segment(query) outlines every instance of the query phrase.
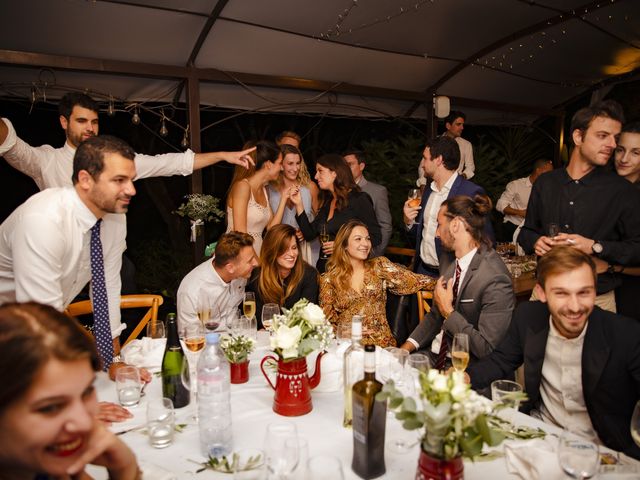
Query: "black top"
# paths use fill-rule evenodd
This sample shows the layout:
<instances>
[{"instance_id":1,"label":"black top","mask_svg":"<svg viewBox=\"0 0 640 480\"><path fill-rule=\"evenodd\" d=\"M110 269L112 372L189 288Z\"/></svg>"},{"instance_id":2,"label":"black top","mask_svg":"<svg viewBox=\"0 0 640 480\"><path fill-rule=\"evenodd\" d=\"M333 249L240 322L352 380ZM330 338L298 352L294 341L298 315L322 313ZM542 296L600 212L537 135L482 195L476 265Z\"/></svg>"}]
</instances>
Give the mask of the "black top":
<instances>
[{"instance_id":1,"label":"black top","mask_svg":"<svg viewBox=\"0 0 640 480\"><path fill-rule=\"evenodd\" d=\"M296 216L296 220L304 237L308 241L313 240L319 236L320 229L322 224L326 223L328 233L333 241L340 227L350 220L355 219L360 220L367 226L373 247L380 245L382 238L381 230L378 223L370 196L364 192L352 190L348 195L348 200L347 204L343 209L334 211L334 216L329 220L327 220L330 208L330 202L325 202L319 211L313 222L309 222L306 212ZM323 273L326 261L320 257L316 265L319 272Z\"/></svg>"},{"instance_id":2,"label":"black top","mask_svg":"<svg viewBox=\"0 0 640 480\"><path fill-rule=\"evenodd\" d=\"M602 167L598 167L577 181L573 180L564 168L541 175L534 184L529 201L524 225L517 241L528 254L534 253L534 246L539 237L546 235L549 223L558 223L562 232L578 234L601 243L604 251L597 256L610 263L620 265L640 265L640 191L626 180ZM613 275L606 273L598 275L597 293L601 294L612 290L619 282Z\"/></svg>"},{"instance_id":3,"label":"black top","mask_svg":"<svg viewBox=\"0 0 640 480\"><path fill-rule=\"evenodd\" d=\"M304 262L304 273L300 282L289 297L285 301L283 306L288 309L292 308L295 303L302 298L306 298L310 302L318 304L318 294L319 290L318 281L318 273L316 269ZM251 291L255 293L256 303L256 317L259 329L263 328L261 318L264 302L259 293L258 288L258 280L261 270L260 266L253 271L250 281L246 284L245 291ZM284 285L286 289L289 279L285 279Z\"/></svg>"}]
</instances>

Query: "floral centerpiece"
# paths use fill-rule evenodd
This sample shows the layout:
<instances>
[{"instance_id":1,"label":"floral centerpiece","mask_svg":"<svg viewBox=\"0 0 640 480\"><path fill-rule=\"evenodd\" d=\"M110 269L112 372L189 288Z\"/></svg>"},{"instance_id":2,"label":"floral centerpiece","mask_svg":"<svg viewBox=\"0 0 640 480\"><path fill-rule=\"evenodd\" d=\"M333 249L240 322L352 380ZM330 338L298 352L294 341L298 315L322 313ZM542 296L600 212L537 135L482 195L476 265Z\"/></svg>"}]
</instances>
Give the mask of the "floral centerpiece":
<instances>
[{"instance_id":1,"label":"floral centerpiece","mask_svg":"<svg viewBox=\"0 0 640 480\"><path fill-rule=\"evenodd\" d=\"M249 362L248 357L255 347L255 339L242 335L227 336L226 335L220 338L220 347L230 364L230 381L234 384L246 383L249 379Z\"/></svg>"},{"instance_id":2,"label":"floral centerpiece","mask_svg":"<svg viewBox=\"0 0 640 480\"><path fill-rule=\"evenodd\" d=\"M453 478L462 478L463 465L462 457L474 458L481 454L484 445L493 446L499 445L505 437L532 438L545 435L539 429L521 429L515 435L510 426L497 415L502 406L475 392L465 380L464 373L455 371L445 375L432 368L428 373L421 372L419 376L420 389L419 396L422 408L418 408L418 403L411 397L406 397L396 389L392 381L387 382L377 398L381 400L389 400L389 408L395 411L396 418L402 421L404 428L409 430L424 429L421 441L422 454L420 459L418 473L435 478L445 477L445 470ZM526 395L518 392L519 400L524 400Z\"/></svg>"},{"instance_id":3,"label":"floral centerpiece","mask_svg":"<svg viewBox=\"0 0 640 480\"><path fill-rule=\"evenodd\" d=\"M220 222L224 217L224 212L218 208L219 203L219 199L207 194L196 193L185 196L186 202L182 203L174 213L184 217L189 218L191 225L191 241L194 242L197 235L197 228L207 222Z\"/></svg>"},{"instance_id":4,"label":"floral centerpiece","mask_svg":"<svg viewBox=\"0 0 640 480\"><path fill-rule=\"evenodd\" d=\"M326 350L334 337L333 328L326 318L323 309L305 299L300 299L290 310L283 308L284 314L274 316L272 325L273 333L270 340L271 347L278 356L284 360L304 357L316 350Z\"/></svg>"}]
</instances>

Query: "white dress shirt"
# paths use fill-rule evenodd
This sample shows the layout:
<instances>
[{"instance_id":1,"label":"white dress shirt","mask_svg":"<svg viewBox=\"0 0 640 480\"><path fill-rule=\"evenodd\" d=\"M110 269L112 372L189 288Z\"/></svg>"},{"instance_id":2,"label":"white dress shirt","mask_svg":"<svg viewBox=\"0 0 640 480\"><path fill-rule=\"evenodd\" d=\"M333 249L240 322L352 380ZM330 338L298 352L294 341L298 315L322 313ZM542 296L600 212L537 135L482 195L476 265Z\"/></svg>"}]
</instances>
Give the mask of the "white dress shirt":
<instances>
[{"instance_id":1,"label":"white dress shirt","mask_svg":"<svg viewBox=\"0 0 640 480\"><path fill-rule=\"evenodd\" d=\"M91 229L98 220L81 200L74 188L49 188L32 196L12 213L0 226L0 303L35 301L63 310L69 305L91 279L90 254ZM126 217L122 214L106 214L101 224L101 239L103 251L105 278L109 307L109 315L113 337L117 337L124 327L120 320L120 298L121 288L120 271L123 253L126 248Z\"/></svg>"},{"instance_id":2,"label":"white dress shirt","mask_svg":"<svg viewBox=\"0 0 640 480\"><path fill-rule=\"evenodd\" d=\"M9 119L3 118L9 132L4 143L0 145L0 151L9 164L34 180L40 190L55 187L63 187L72 186L73 160L76 149L67 143L62 148L55 148L49 145L43 145L39 147L32 147L18 137ZM170 153L154 156L135 154L136 179L158 176L184 175L184 176L192 174L195 154L190 149L183 153Z\"/></svg>"},{"instance_id":3,"label":"white dress shirt","mask_svg":"<svg viewBox=\"0 0 640 480\"><path fill-rule=\"evenodd\" d=\"M586 437L595 441L599 441L594 429L587 410L584 398L582 384L582 352L584 340L588 326L588 323L579 336L573 339L568 339L562 336L554 326L550 316L549 321L550 325L543 364L540 391L542 401L539 409L536 413L542 420Z\"/></svg>"},{"instance_id":4,"label":"white dress shirt","mask_svg":"<svg viewBox=\"0 0 640 480\"><path fill-rule=\"evenodd\" d=\"M198 313L199 298L201 291L206 292L209 297L214 300L214 304L219 310L223 321L234 315L243 299L247 280L243 278L235 279L228 283L223 280L214 268L212 259L207 259L188 273L182 280L177 293L177 309L179 325L181 329L185 324L199 322Z\"/></svg>"},{"instance_id":5,"label":"white dress shirt","mask_svg":"<svg viewBox=\"0 0 640 480\"><path fill-rule=\"evenodd\" d=\"M517 179L508 183L505 190L500 197L496 204L496 210L497 210L504 214L504 210L508 205L515 209L526 210L531 192L532 188L532 184L528 176ZM508 221L517 226L523 225L525 218L515 215L504 215L504 222Z\"/></svg>"},{"instance_id":6,"label":"white dress shirt","mask_svg":"<svg viewBox=\"0 0 640 480\"><path fill-rule=\"evenodd\" d=\"M457 172L464 175L467 179L471 179L474 175L475 169L472 144L468 141L461 137L456 137L455 139L458 144L460 151L460 163Z\"/></svg>"},{"instance_id":7,"label":"white dress shirt","mask_svg":"<svg viewBox=\"0 0 640 480\"><path fill-rule=\"evenodd\" d=\"M454 182L459 175L455 171L439 191L435 181L431 182L431 187L432 191L426 204L423 219L423 224L422 239L420 245L420 254L422 261L426 264L438 267L439 263L435 245L435 238L437 226L437 214L442 204L447 198Z\"/></svg>"}]
</instances>

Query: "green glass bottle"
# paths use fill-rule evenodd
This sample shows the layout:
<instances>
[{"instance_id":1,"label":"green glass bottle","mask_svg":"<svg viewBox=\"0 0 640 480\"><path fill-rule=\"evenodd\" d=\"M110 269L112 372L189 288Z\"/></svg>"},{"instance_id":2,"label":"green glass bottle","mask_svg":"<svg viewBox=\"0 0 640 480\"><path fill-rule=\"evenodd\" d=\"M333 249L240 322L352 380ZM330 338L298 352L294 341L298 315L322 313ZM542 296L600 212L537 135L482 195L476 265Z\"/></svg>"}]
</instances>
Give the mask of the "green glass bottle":
<instances>
[{"instance_id":1,"label":"green glass bottle","mask_svg":"<svg viewBox=\"0 0 640 480\"><path fill-rule=\"evenodd\" d=\"M167 338L165 351L163 356L161 373L163 397L171 399L173 403L174 408L181 408L189 404L190 400L190 392L183 382L182 374L183 362L187 361L179 339L175 312L167 315ZM184 381L189 383L188 366Z\"/></svg>"}]
</instances>

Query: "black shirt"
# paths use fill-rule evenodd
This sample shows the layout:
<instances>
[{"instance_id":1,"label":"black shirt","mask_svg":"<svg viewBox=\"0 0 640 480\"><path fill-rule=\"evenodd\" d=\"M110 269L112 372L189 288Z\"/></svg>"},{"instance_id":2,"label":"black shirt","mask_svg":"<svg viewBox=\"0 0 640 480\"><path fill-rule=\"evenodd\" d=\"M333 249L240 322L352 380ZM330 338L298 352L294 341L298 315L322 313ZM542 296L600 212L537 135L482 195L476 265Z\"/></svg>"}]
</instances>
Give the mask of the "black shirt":
<instances>
[{"instance_id":1,"label":"black shirt","mask_svg":"<svg viewBox=\"0 0 640 480\"><path fill-rule=\"evenodd\" d=\"M540 236L546 236L549 223L557 223L560 227L561 232L578 234L601 243L604 251L597 256L610 263L621 265L640 264L640 191L628 181L603 167L597 167L579 180L572 179L564 168L541 175L534 184L529 201L524 225L517 241L528 254L534 253L534 245ZM612 290L619 282L613 275L606 273L598 275L597 293L601 294Z\"/></svg>"}]
</instances>

